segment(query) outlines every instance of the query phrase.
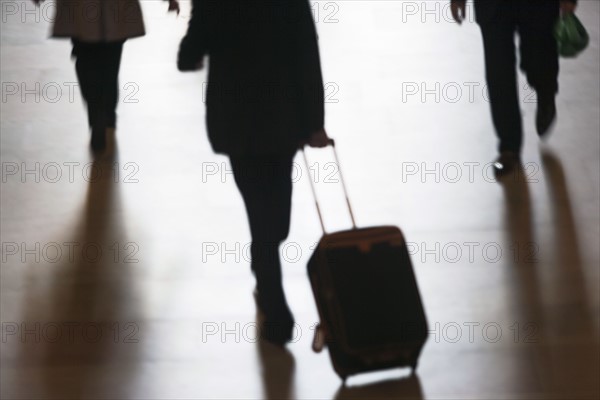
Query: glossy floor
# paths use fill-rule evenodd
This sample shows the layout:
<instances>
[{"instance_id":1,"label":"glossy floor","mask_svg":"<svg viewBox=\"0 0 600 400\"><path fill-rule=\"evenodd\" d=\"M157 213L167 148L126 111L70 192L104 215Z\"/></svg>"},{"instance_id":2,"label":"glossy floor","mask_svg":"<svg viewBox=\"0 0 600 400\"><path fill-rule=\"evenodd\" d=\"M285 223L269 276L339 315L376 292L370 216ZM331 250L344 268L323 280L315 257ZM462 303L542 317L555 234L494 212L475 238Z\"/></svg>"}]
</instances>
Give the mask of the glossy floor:
<instances>
[{"instance_id":1,"label":"glossy floor","mask_svg":"<svg viewBox=\"0 0 600 400\"><path fill-rule=\"evenodd\" d=\"M327 95L327 128L337 143L359 226L390 224L401 226L408 240L431 331L416 377L403 370L353 377L344 388L333 371L327 353L314 354L310 347L317 314L304 267L320 232L305 169L297 158L291 234L282 250L286 290L298 323L296 340L285 351L255 342L253 288L248 259L249 234L243 207L225 157L212 154L205 135L203 93L205 74L178 74L174 62L178 41L184 32L190 3L183 3L182 17L167 16L163 2L143 2L148 35L126 43L121 74L121 98L114 156L93 161L89 154L86 124L67 41L47 40L49 7L29 15L30 2L16 2L17 9L2 6L2 150L1 398L187 398L191 399L268 398L326 399L330 398L567 399L599 397L600 226L599 2L580 1L580 14L592 37L590 48L579 59L562 61L558 122L547 144L539 143L533 124L535 108L530 88L521 90L526 136L524 155L527 180L509 178L502 186L492 180L489 167L496 146L485 94L481 38L476 23L450 24L446 2L354 1L313 3L319 33ZM330 230L349 226L329 151L310 151L310 161Z\"/></svg>"}]
</instances>

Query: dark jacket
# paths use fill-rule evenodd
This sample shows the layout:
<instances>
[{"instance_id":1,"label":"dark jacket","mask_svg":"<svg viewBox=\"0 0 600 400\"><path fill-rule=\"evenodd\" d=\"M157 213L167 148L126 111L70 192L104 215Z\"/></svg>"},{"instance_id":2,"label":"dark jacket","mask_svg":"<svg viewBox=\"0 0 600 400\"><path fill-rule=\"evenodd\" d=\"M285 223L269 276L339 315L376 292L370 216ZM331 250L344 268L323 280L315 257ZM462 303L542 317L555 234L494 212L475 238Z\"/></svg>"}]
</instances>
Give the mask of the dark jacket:
<instances>
[{"instance_id":1,"label":"dark jacket","mask_svg":"<svg viewBox=\"0 0 600 400\"><path fill-rule=\"evenodd\" d=\"M234 156L292 153L296 150L299 142L324 126L324 100L323 85L316 31L308 0L194 0L188 31L181 44L178 57L178 68L183 71L192 69L206 55L210 56L206 106L209 138L214 151Z\"/></svg>"},{"instance_id":2,"label":"dark jacket","mask_svg":"<svg viewBox=\"0 0 600 400\"><path fill-rule=\"evenodd\" d=\"M56 11L52 36L60 38L67 37L86 42L107 42L120 41L145 35L145 31L141 8L139 0L57 0L55 4Z\"/></svg>"},{"instance_id":3,"label":"dark jacket","mask_svg":"<svg viewBox=\"0 0 600 400\"><path fill-rule=\"evenodd\" d=\"M506 0L474 0L474 4L476 19L479 24L485 24L494 21L494 18L498 11L498 8L505 5L510 2ZM533 7L554 7L558 8L560 0L519 0L527 3ZM578 0L567 0L576 3Z\"/></svg>"}]
</instances>

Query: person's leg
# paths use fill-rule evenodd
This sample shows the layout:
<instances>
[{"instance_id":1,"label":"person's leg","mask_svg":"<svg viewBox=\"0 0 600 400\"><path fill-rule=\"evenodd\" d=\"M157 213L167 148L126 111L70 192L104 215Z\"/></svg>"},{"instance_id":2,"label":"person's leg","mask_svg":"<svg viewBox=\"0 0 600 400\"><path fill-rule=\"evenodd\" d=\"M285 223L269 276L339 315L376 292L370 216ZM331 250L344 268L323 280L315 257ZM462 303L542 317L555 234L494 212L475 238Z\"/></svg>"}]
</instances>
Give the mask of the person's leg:
<instances>
[{"instance_id":1,"label":"person's leg","mask_svg":"<svg viewBox=\"0 0 600 400\"><path fill-rule=\"evenodd\" d=\"M244 200L250 226L252 241L251 249L252 263L252 270L256 278L259 301L259 305L266 318L266 324L270 324L273 330L267 333L267 339L282 343L291 339L293 324L293 317L287 304L282 284L281 264L279 257L279 247L288 235L290 222L292 185L291 176L293 156L270 156L268 157L232 157L231 162L236 183Z\"/></svg>"},{"instance_id":2,"label":"person's leg","mask_svg":"<svg viewBox=\"0 0 600 400\"><path fill-rule=\"evenodd\" d=\"M537 132L541 135L547 132L555 117L556 111L554 101L558 88L559 61L556 41L554 37L554 27L559 15L559 0L519 0L518 27L520 38L521 67L526 74L529 85L536 91L538 98L538 111L536 120Z\"/></svg>"},{"instance_id":3,"label":"person's leg","mask_svg":"<svg viewBox=\"0 0 600 400\"><path fill-rule=\"evenodd\" d=\"M520 153L522 144L522 125L517 83L515 47L514 43L515 33L515 25L512 1L507 1L499 10L495 18L481 25L481 28L484 44L486 75L493 121L499 141L499 152L509 152Z\"/></svg>"},{"instance_id":4,"label":"person's leg","mask_svg":"<svg viewBox=\"0 0 600 400\"><path fill-rule=\"evenodd\" d=\"M90 43L73 40L74 45L73 54L76 58L75 65L83 99L86 103L88 112L88 120L92 133L92 148L95 150L101 150L105 145L105 137L106 119L104 114L103 83L103 64L105 49L104 43Z\"/></svg>"},{"instance_id":5,"label":"person's leg","mask_svg":"<svg viewBox=\"0 0 600 400\"><path fill-rule=\"evenodd\" d=\"M94 99L96 98L98 85L98 72L96 56L96 46L90 43L82 42L76 39L72 39L73 48L72 55L75 59L75 68L82 97L87 108L88 116L88 122L91 129L93 122L93 116L95 113L94 107L96 103Z\"/></svg>"},{"instance_id":6,"label":"person's leg","mask_svg":"<svg viewBox=\"0 0 600 400\"><path fill-rule=\"evenodd\" d=\"M119 83L118 78L122 52L124 41L106 43L106 48L104 64L103 88L105 92L104 97L104 105L107 127L114 128L116 127L116 111L119 94Z\"/></svg>"}]
</instances>

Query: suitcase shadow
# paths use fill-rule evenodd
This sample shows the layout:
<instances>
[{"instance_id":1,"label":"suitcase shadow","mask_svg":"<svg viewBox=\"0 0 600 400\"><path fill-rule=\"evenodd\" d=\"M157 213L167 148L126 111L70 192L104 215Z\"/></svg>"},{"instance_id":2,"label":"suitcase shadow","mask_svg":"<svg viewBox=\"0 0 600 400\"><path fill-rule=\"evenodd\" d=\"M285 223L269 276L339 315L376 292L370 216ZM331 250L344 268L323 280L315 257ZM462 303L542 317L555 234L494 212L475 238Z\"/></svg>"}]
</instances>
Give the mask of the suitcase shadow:
<instances>
[{"instance_id":1,"label":"suitcase shadow","mask_svg":"<svg viewBox=\"0 0 600 400\"><path fill-rule=\"evenodd\" d=\"M395 399L413 399L418 400L424 398L419 378L417 374L411 374L410 376L397 379L392 379L359 386L349 386L341 385L335 395L334 400L353 399L382 399L386 398Z\"/></svg>"}]
</instances>

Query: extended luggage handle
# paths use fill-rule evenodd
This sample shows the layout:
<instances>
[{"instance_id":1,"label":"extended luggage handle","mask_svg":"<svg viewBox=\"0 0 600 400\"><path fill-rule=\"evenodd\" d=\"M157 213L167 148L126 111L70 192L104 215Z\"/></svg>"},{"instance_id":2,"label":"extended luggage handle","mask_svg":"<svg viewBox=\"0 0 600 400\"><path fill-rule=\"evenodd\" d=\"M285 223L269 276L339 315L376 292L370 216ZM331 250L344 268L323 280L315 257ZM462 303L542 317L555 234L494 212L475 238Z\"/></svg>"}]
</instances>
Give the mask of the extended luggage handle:
<instances>
[{"instance_id":1,"label":"extended luggage handle","mask_svg":"<svg viewBox=\"0 0 600 400\"><path fill-rule=\"evenodd\" d=\"M346 202L352 223L353 229L357 229L354 216L351 205L349 199L347 190L343 176L336 149L334 139L330 138L328 141L328 145L332 147L336 164L337 164L343 189ZM325 226L318 199L316 193L315 185L310 174L310 169L308 161L305 150L305 146L302 146L301 148L305 165L307 169L309 176L309 180L318 215L323 233L326 234Z\"/></svg>"}]
</instances>

